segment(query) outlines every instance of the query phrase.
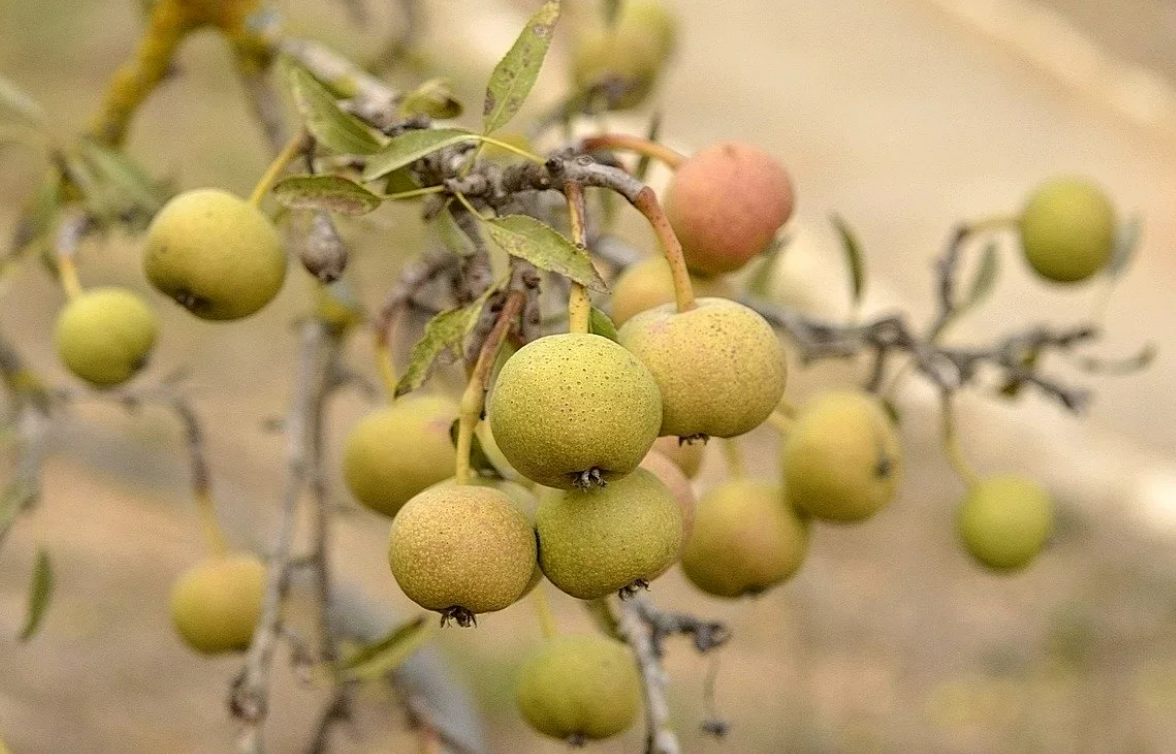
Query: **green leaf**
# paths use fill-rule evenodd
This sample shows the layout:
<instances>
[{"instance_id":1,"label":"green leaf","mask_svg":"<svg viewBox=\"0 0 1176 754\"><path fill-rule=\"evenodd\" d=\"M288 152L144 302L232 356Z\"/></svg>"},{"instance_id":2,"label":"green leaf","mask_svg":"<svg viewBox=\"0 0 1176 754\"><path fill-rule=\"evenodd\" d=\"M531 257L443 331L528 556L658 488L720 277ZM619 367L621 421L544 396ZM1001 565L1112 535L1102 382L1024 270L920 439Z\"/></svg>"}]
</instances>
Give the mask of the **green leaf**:
<instances>
[{"instance_id":1,"label":"green leaf","mask_svg":"<svg viewBox=\"0 0 1176 754\"><path fill-rule=\"evenodd\" d=\"M957 313L971 309L985 300L993 291L999 272L999 257L996 242L986 244L980 264L973 278L965 298L957 304Z\"/></svg>"},{"instance_id":2,"label":"green leaf","mask_svg":"<svg viewBox=\"0 0 1176 754\"><path fill-rule=\"evenodd\" d=\"M1106 273L1110 278L1117 278L1128 268L1139 247L1142 234L1142 219L1136 215L1120 225L1116 236L1114 248Z\"/></svg>"},{"instance_id":3,"label":"green leaf","mask_svg":"<svg viewBox=\"0 0 1176 754\"><path fill-rule=\"evenodd\" d=\"M373 155L367 162L364 173L364 180L375 180L443 148L477 138L474 134L463 129L426 129L409 131L390 140L378 153Z\"/></svg>"},{"instance_id":4,"label":"green leaf","mask_svg":"<svg viewBox=\"0 0 1176 754\"><path fill-rule=\"evenodd\" d=\"M447 206L435 218L436 229L440 239L447 249L461 257L471 256L476 250L473 242L458 224Z\"/></svg>"},{"instance_id":5,"label":"green leaf","mask_svg":"<svg viewBox=\"0 0 1176 754\"><path fill-rule=\"evenodd\" d=\"M423 615L394 628L383 638L372 644L359 650L344 661L340 668L344 680L355 681L367 681L378 680L397 668L434 636L435 623Z\"/></svg>"},{"instance_id":6,"label":"green leaf","mask_svg":"<svg viewBox=\"0 0 1176 754\"><path fill-rule=\"evenodd\" d=\"M33 506L37 501L40 495L40 490L36 480L25 477L20 477L7 483L0 492L0 530L9 525L12 520L23 511Z\"/></svg>"},{"instance_id":7,"label":"green leaf","mask_svg":"<svg viewBox=\"0 0 1176 754\"><path fill-rule=\"evenodd\" d=\"M81 139L79 148L81 156L88 163L99 185L122 204L139 208L152 217L168 198L165 191L139 166L123 153L104 146L90 139Z\"/></svg>"},{"instance_id":8,"label":"green leaf","mask_svg":"<svg viewBox=\"0 0 1176 754\"><path fill-rule=\"evenodd\" d=\"M854 232L844 220L839 215L832 215L831 221L841 237L842 245L849 266L851 287L851 300L855 306L860 303L864 294L866 283L866 273L863 255L860 244Z\"/></svg>"},{"instance_id":9,"label":"green leaf","mask_svg":"<svg viewBox=\"0 0 1176 754\"><path fill-rule=\"evenodd\" d=\"M771 298L771 286L778 261L781 253L788 242L790 238L778 236L772 240L760 255L755 268L750 275L745 286L746 293L762 298Z\"/></svg>"},{"instance_id":10,"label":"green leaf","mask_svg":"<svg viewBox=\"0 0 1176 754\"><path fill-rule=\"evenodd\" d=\"M6 78L0 76L0 113L10 119L41 130L46 126L47 118L43 109L35 100Z\"/></svg>"},{"instance_id":11,"label":"green leaf","mask_svg":"<svg viewBox=\"0 0 1176 754\"><path fill-rule=\"evenodd\" d=\"M38 551L29 590L28 607L24 626L19 636L20 642L25 642L32 638L38 630L49 604L53 588L53 575L52 566L48 552L43 548Z\"/></svg>"},{"instance_id":12,"label":"green leaf","mask_svg":"<svg viewBox=\"0 0 1176 754\"><path fill-rule=\"evenodd\" d=\"M490 134L504 126L518 111L533 87L548 51L561 8L559 0L548 0L530 19L512 47L497 65L491 75L485 95L483 133Z\"/></svg>"},{"instance_id":13,"label":"green leaf","mask_svg":"<svg viewBox=\"0 0 1176 754\"><path fill-rule=\"evenodd\" d=\"M39 241L47 237L54 227L61 210L61 174L56 170L50 172L46 178L31 195L22 209L12 237L11 250L14 254L30 249Z\"/></svg>"},{"instance_id":14,"label":"green leaf","mask_svg":"<svg viewBox=\"0 0 1176 754\"><path fill-rule=\"evenodd\" d=\"M306 70L296 65L288 65L287 70L288 79L296 105L305 126L318 142L335 151L344 154L368 155L381 151L382 139L358 119L340 108L335 97Z\"/></svg>"},{"instance_id":15,"label":"green leaf","mask_svg":"<svg viewBox=\"0 0 1176 754\"><path fill-rule=\"evenodd\" d=\"M509 254L524 259L541 269L559 274L592 290L607 291L608 287L595 269L587 252L573 243L553 228L532 217L521 215L509 215L485 221L490 237Z\"/></svg>"},{"instance_id":16,"label":"green leaf","mask_svg":"<svg viewBox=\"0 0 1176 754\"><path fill-rule=\"evenodd\" d=\"M609 339L615 342L618 341L618 332L613 320L605 313L593 305L590 310L589 327L589 332Z\"/></svg>"},{"instance_id":17,"label":"green leaf","mask_svg":"<svg viewBox=\"0 0 1176 754\"><path fill-rule=\"evenodd\" d=\"M489 296L496 290L492 285L483 295L467 306L448 310L435 315L425 326L424 335L412 346L406 371L397 384L395 394L399 396L410 392L420 387L431 373L435 361L444 351L453 351L460 356L464 341L475 324Z\"/></svg>"},{"instance_id":18,"label":"green leaf","mask_svg":"<svg viewBox=\"0 0 1176 754\"><path fill-rule=\"evenodd\" d=\"M273 193L277 201L288 208L297 209L322 210L348 215L364 215L378 208L382 202L381 198L357 183L341 176L329 175L297 176L284 179L274 187Z\"/></svg>"},{"instance_id":19,"label":"green leaf","mask_svg":"<svg viewBox=\"0 0 1176 754\"><path fill-rule=\"evenodd\" d=\"M460 102L456 99L452 90L446 80L439 78L434 78L424 82L415 90L406 95L400 105L401 114L405 116L423 114L435 119L441 120L457 118L461 115L463 108Z\"/></svg>"}]
</instances>

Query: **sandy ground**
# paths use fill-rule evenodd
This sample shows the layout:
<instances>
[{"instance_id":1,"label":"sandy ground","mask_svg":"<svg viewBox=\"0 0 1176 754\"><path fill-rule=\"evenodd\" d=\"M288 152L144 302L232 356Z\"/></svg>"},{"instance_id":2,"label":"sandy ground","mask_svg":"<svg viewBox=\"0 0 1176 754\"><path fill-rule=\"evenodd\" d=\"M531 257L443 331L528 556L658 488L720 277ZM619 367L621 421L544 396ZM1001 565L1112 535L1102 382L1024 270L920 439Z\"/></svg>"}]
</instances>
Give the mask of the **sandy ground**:
<instances>
[{"instance_id":1,"label":"sandy ground","mask_svg":"<svg viewBox=\"0 0 1176 754\"><path fill-rule=\"evenodd\" d=\"M1034 398L1009 406L978 398L964 405L965 447L980 469L1035 472L1058 494L1064 514L1055 546L1031 572L1007 580L978 573L951 540L951 502L962 492L939 452L927 396L915 388L903 401L908 470L901 501L867 527L817 530L811 561L795 582L754 602L731 604L694 597L676 573L657 583L655 598L732 621L738 639L722 657L717 706L734 727L725 745L698 734L707 664L676 645L669 658L676 714L688 751L1164 753L1176 733L1176 584L1169 526L1176 503L1172 385L1172 244L1176 239L1176 134L1123 117L1121 109L1041 66L1006 36L989 34L939 0L682 3L685 51L664 86L665 131L683 149L723 137L753 140L785 158L800 188L799 242L780 272L787 289L812 288L823 311L842 312L840 263L824 225L834 208L854 224L868 249L872 283L869 309L902 305L921 315L928 311L930 262L955 220L1015 209L1027 189L1046 174L1088 172L1110 187L1125 212L1146 215L1147 233L1138 264L1109 300L1105 354L1123 354L1153 340L1162 354L1148 372L1126 379L1090 379L1058 363L1058 371L1099 390L1092 412L1081 422ZM21 621L28 564L40 544L54 553L59 592L42 634L28 646L0 638L0 732L15 754L62 752L224 752L230 747L223 700L236 660L203 661L187 652L167 630L164 600L171 578L200 557L175 428L163 413L124 416L108 408L87 408L59 431L46 477L46 503L0 551L0 637L12 637ZM292 282L276 305L254 320L219 330L170 314L157 370L187 362L208 433L218 499L237 542L255 546L274 509L283 445L263 424L282 412L293 345L288 326L304 290ZM188 186L213 182L245 192L266 161L216 40L204 37L184 51L181 76L145 110L131 145L150 164ZM66 134L83 121L102 82L134 36L131 3L54 2L0 5L0 69L44 97ZM539 633L527 604L487 618L477 632L445 632L438 645L483 702L492 750L558 752L562 747L527 735L509 705L510 670ZM980 340L1024 321L1071 322L1089 317L1101 291L1041 289L1006 248L1000 293L954 337ZM479 7L448 1L434 4L433 34L461 28L471 44L438 62L476 103L478 81L518 27L520 3ZM1176 63L1161 42L1145 56L1135 38L1162 39L1164 4L1139 2L1132 13L1099 14L1103 3L1054 2L1106 51L1167 77ZM341 525L337 550L350 580L396 610L411 611L386 574L383 521L358 513ZM0 322L41 367L58 375L44 329L61 296L37 271L0 304ZM274 732L274 750L295 752L314 696L284 677ZM382 212L375 222L395 233L394 258L361 257L370 301L415 241L404 213ZM377 732L401 720L385 699L373 698L347 751L382 751L404 743ZM135 281L133 245L86 250L89 280ZM0 201L3 228L37 165L9 152ZM345 25L322 23L306 3L284 3L305 27L336 41L349 38ZM795 396L854 376L844 365L796 376ZM747 443L751 469L770 475L776 440L764 430ZM347 394L332 410L335 438L366 408L361 398ZM550 590L563 626L585 625L575 604ZM597 747L610 754L641 750L637 736ZM720 458L712 452L698 489L721 477ZM541 82L548 93L559 83L554 71ZM354 361L367 369L366 352L357 344Z\"/></svg>"}]
</instances>

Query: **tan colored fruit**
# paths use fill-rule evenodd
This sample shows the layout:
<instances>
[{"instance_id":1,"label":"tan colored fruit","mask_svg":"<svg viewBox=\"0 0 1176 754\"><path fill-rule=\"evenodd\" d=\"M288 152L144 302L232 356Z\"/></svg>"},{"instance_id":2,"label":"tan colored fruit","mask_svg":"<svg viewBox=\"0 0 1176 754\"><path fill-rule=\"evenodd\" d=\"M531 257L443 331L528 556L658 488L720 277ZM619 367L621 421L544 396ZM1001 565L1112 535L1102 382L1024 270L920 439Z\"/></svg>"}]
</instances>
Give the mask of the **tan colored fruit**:
<instances>
[{"instance_id":1,"label":"tan colored fruit","mask_svg":"<svg viewBox=\"0 0 1176 754\"><path fill-rule=\"evenodd\" d=\"M536 518L540 564L547 578L564 592L580 599L596 599L619 591L641 587L671 566L679 554L682 538L681 514L671 491L650 472L639 469L603 487L586 490L548 490L542 495Z\"/></svg>"},{"instance_id":2,"label":"tan colored fruit","mask_svg":"<svg viewBox=\"0 0 1176 754\"><path fill-rule=\"evenodd\" d=\"M808 526L787 501L783 489L774 482L748 479L734 479L719 485L702 496L697 509L694 531L684 547L681 562L683 572L694 585L707 594L729 598L756 595L794 575L803 563L808 547Z\"/></svg>"},{"instance_id":3,"label":"tan colored fruit","mask_svg":"<svg viewBox=\"0 0 1176 754\"><path fill-rule=\"evenodd\" d=\"M890 418L876 398L864 393L848 391L830 391L817 397L802 409L781 448L781 460L788 497L799 510L826 521L851 522L863 520L875 514L894 498L901 481L903 462L902 449Z\"/></svg>"},{"instance_id":4,"label":"tan colored fruit","mask_svg":"<svg viewBox=\"0 0 1176 754\"><path fill-rule=\"evenodd\" d=\"M120 384L131 378L146 364L157 336L157 320L151 309L135 293L119 288L98 288L86 291L68 303L58 316L55 332L56 347L62 362L77 376L97 386L104 387Z\"/></svg>"},{"instance_id":5,"label":"tan colored fruit","mask_svg":"<svg viewBox=\"0 0 1176 754\"><path fill-rule=\"evenodd\" d=\"M641 462L640 467L654 474L672 493L678 505L682 520L683 542L687 541L692 531L697 501L689 479L673 461L655 450L651 450Z\"/></svg>"},{"instance_id":6,"label":"tan colored fruit","mask_svg":"<svg viewBox=\"0 0 1176 754\"><path fill-rule=\"evenodd\" d=\"M791 217L794 207L794 192L789 175L772 156L754 146L733 142L726 142L704 148L684 162L676 171L665 197L666 216L682 244L687 264L693 270L706 275L717 275L738 270L763 251L783 224Z\"/></svg>"},{"instance_id":7,"label":"tan colored fruit","mask_svg":"<svg viewBox=\"0 0 1176 754\"><path fill-rule=\"evenodd\" d=\"M965 548L977 561L991 569L999 571L1017 570L1026 566L1039 554L1052 532L1054 515L1052 501L1047 491L1038 482L1018 476L1007 475L993 477L979 482L967 494L958 512L957 529Z\"/></svg>"},{"instance_id":8,"label":"tan colored fruit","mask_svg":"<svg viewBox=\"0 0 1176 754\"><path fill-rule=\"evenodd\" d=\"M705 456L706 444L702 440L688 441L683 441L677 436L658 437L651 450L658 452L674 462L688 479L694 479L701 468Z\"/></svg>"},{"instance_id":9,"label":"tan colored fruit","mask_svg":"<svg viewBox=\"0 0 1176 754\"><path fill-rule=\"evenodd\" d=\"M635 469L656 438L662 414L661 398L651 373L630 353L609 339L591 334L566 334L543 337L526 345L510 358L501 370L489 400L489 419L497 444L512 466L528 478L544 486L568 489L610 482Z\"/></svg>"},{"instance_id":10,"label":"tan colored fruit","mask_svg":"<svg viewBox=\"0 0 1176 754\"><path fill-rule=\"evenodd\" d=\"M618 328L638 313L675 301L674 289L668 261L662 256L654 256L641 261L627 268L615 283L611 300L611 316ZM733 298L736 290L723 277L709 278L691 275L694 294L700 297Z\"/></svg>"},{"instance_id":11,"label":"tan colored fruit","mask_svg":"<svg viewBox=\"0 0 1176 754\"><path fill-rule=\"evenodd\" d=\"M423 395L409 395L397 400L391 405L372 412L358 422L347 437L343 462L344 478L353 495L367 507L391 517L412 497L426 488L454 475L456 452L450 437L450 427L459 414L458 406L447 398Z\"/></svg>"},{"instance_id":12,"label":"tan colored fruit","mask_svg":"<svg viewBox=\"0 0 1176 754\"><path fill-rule=\"evenodd\" d=\"M535 533L525 517L504 493L492 488L467 485L435 487L420 493L403 506L393 521L389 541L389 563L393 575L403 592L421 607L441 613L443 621L453 620L464 627L476 623L475 615L504 609L518 600L527 590L533 576L536 559Z\"/></svg>"},{"instance_id":13,"label":"tan colored fruit","mask_svg":"<svg viewBox=\"0 0 1176 754\"><path fill-rule=\"evenodd\" d=\"M253 555L239 554L213 558L190 569L175 582L171 591L170 610L173 624L180 636L192 648L207 655L247 649L260 618L266 579L265 563Z\"/></svg>"},{"instance_id":14,"label":"tan colored fruit","mask_svg":"<svg viewBox=\"0 0 1176 754\"><path fill-rule=\"evenodd\" d=\"M210 320L232 320L249 316L262 308L277 295L285 278L287 263L278 235L271 222L260 210L230 193L216 189L199 189L182 193L170 200L155 217L147 232L144 261L145 274L155 288L172 298L198 317Z\"/></svg>"},{"instance_id":15,"label":"tan colored fruit","mask_svg":"<svg viewBox=\"0 0 1176 754\"><path fill-rule=\"evenodd\" d=\"M620 343L642 361L653 375L662 395L662 420L660 434L684 437L708 436L733 437L747 432L763 423L779 403L785 388L786 366L782 347L773 329L758 313L734 301L703 297L690 311L678 313L674 305L665 305L642 313L627 322L619 331Z\"/></svg>"},{"instance_id":16,"label":"tan colored fruit","mask_svg":"<svg viewBox=\"0 0 1176 754\"><path fill-rule=\"evenodd\" d=\"M1065 283L1082 281L1103 270L1111 260L1116 234L1116 214L1113 206L1101 187L1084 178L1067 177L1052 180L1039 187L1028 199L1022 211L1019 224L1025 257L1038 274L1052 281Z\"/></svg>"},{"instance_id":17,"label":"tan colored fruit","mask_svg":"<svg viewBox=\"0 0 1176 754\"><path fill-rule=\"evenodd\" d=\"M632 653L625 644L603 635L558 635L547 640L524 660L519 672L516 685L516 705L528 724L540 733L578 745L588 740L599 740L622 733L631 726L641 707L641 685Z\"/></svg>"}]
</instances>

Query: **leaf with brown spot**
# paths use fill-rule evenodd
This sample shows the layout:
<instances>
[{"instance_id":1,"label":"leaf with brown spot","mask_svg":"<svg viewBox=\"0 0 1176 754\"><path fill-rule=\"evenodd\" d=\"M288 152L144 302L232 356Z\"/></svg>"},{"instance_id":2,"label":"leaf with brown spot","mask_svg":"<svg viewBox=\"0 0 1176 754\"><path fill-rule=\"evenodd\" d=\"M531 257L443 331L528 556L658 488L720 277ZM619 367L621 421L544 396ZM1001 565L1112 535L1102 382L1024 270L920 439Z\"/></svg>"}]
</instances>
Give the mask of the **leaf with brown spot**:
<instances>
[{"instance_id":1,"label":"leaf with brown spot","mask_svg":"<svg viewBox=\"0 0 1176 754\"><path fill-rule=\"evenodd\" d=\"M529 94L536 80L550 46L555 26L559 18L561 9L559 0L548 0L530 19L512 47L494 69L487 86L484 104L484 116L483 133L489 134L504 126L517 112Z\"/></svg>"}]
</instances>

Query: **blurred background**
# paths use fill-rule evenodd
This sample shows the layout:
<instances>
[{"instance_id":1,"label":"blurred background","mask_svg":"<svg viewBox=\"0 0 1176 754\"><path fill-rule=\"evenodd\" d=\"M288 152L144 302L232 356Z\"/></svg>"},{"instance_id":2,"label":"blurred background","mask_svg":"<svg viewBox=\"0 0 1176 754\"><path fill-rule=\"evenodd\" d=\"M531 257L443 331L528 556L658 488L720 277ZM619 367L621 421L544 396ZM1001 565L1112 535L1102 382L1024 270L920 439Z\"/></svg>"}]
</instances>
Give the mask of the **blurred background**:
<instances>
[{"instance_id":1,"label":"blurred background","mask_svg":"<svg viewBox=\"0 0 1176 754\"><path fill-rule=\"evenodd\" d=\"M1049 367L1097 392L1089 414L1078 418L1027 392L1011 403L980 392L960 401L964 450L982 472L1015 471L1040 477L1057 496L1062 516L1053 546L1025 574L998 577L979 571L956 546L951 515L963 489L942 458L933 393L912 379L900 399L908 469L899 501L873 520L854 528L817 527L810 559L796 579L756 600L731 603L700 597L673 571L654 587L656 602L731 623L736 638L713 660L675 642L668 657L674 715L686 752L1163 753L1176 741L1176 328L1176 258L1176 4L1168 0L742 0L724 3L678 0L683 40L659 96L665 139L684 151L727 137L758 143L786 163L798 187L799 213L776 277L777 296L828 316L848 314L846 274L826 218L836 210L858 230L871 272L866 312L898 307L924 319L933 306L930 265L956 221L1017 209L1029 188L1054 173L1087 173L1108 187L1123 214L1145 218L1145 238L1133 268L1117 287L1046 288L1031 280L1014 249L1005 248L998 293L951 336L983 343L1021 325L1098 320L1106 329L1098 354L1122 357L1153 341L1160 353L1147 372L1123 378L1085 376L1060 359ZM224 700L240 659L202 660L179 643L168 626L166 595L172 579L202 556L179 430L167 413L87 405L56 427L41 508L19 524L0 554L0 732L14 753L227 752L234 736ZM305 275L292 274L280 299L257 316L226 328L195 321L146 288L132 239L111 238L81 250L83 283L119 282L149 295L166 319L149 380L184 364L206 431L220 511L236 543L264 550L283 472L283 437L271 427L286 405L295 344L292 326L311 288ZM216 185L245 194L269 160L221 41L206 33L183 47L176 76L145 106L127 148L150 169L184 187ZM132 47L142 21L138 0L0 1L0 72L40 99L63 138L83 130L109 75ZM484 619L477 631L442 631L434 653L477 701L489 751L559 752L564 745L532 736L512 708L512 671L540 634L531 607L525 603ZM475 117L486 77L537 2L426 0L422 65L450 79ZM354 285L365 302L376 304L402 264L426 243L410 207L388 207L346 229L356 248ZM387 574L384 521L353 507L336 476L330 481L348 507L335 550L341 573L374 602L405 616L416 613ZM2 329L41 372L65 382L51 350L51 324L63 296L44 271L31 265L0 303ZM400 19L391 0L368 0L373 20L358 30L332 0L277 0L291 34L316 37L358 58L374 54ZM300 751L317 693L297 685L279 654L280 689L273 703L273 751ZM24 614L29 565L39 545L53 552L58 590L41 633L26 646L15 642ZM390 701L373 694L353 736L342 736L341 752L402 750L404 718ZM7 234L44 164L18 147L0 151L0 230ZM793 371L793 400L861 375L861 364ZM530 109L554 102L565 86L560 35ZM774 475L777 437L762 429L745 442L753 474ZM725 742L700 733L707 674L717 671L714 704L731 727ZM346 392L331 405L331 437L338 439L369 404ZM563 628L588 626L576 603L547 587ZM629 736L594 747L610 754L641 752L639 725ZM720 453L711 452L696 488L703 491L723 474ZM366 339L349 349L356 368L371 373ZM644 130L647 113L611 119L616 128ZM392 78L404 85L424 77L417 71ZM633 240L652 249L652 239L636 228Z\"/></svg>"}]
</instances>

